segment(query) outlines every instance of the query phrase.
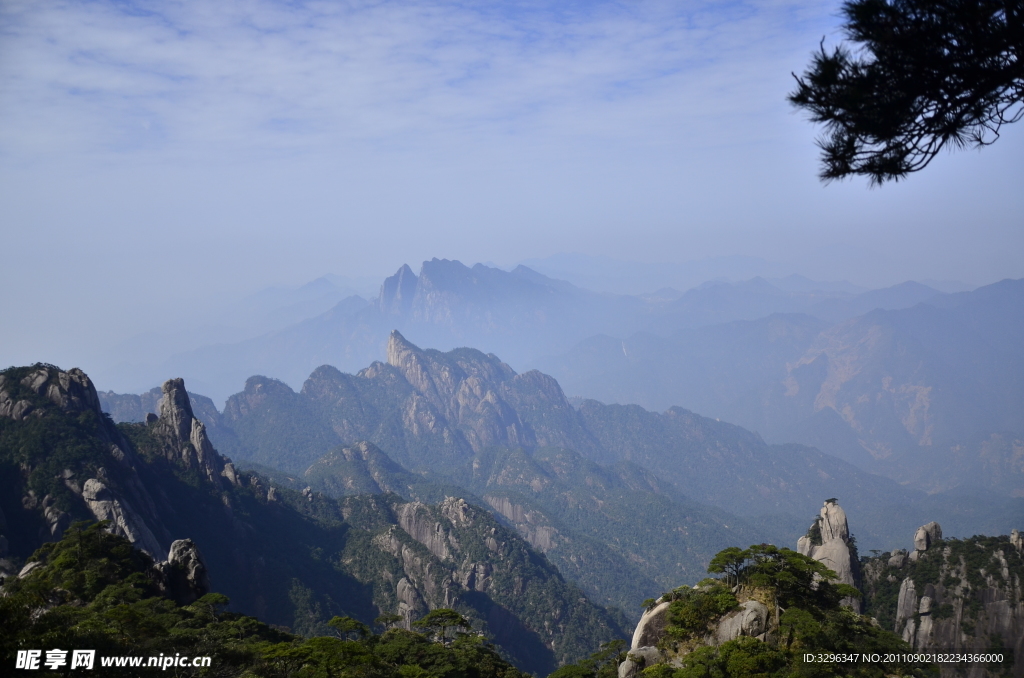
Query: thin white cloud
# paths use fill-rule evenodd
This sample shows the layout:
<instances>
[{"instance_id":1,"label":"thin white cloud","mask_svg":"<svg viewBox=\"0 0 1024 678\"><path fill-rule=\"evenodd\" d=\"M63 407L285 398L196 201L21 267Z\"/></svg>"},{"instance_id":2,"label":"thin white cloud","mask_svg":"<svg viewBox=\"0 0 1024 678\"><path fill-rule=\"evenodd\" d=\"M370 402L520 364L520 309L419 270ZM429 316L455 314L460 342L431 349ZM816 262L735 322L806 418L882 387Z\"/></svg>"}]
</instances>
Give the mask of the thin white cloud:
<instances>
[{"instance_id":1,"label":"thin white cloud","mask_svg":"<svg viewBox=\"0 0 1024 678\"><path fill-rule=\"evenodd\" d=\"M469 138L491 142L510 136L539 143L566 136L610 140L707 139L709 131L743 137L758 127L736 121L785 108L782 96L794 53L805 53L808 30L818 33L827 17L815 2L563 3L326 2L97 2L8 2L0 10L0 152L9 158L43 154L156 152L188 157L195 153L308 152L339 145L420 143L431 138Z\"/></svg>"}]
</instances>

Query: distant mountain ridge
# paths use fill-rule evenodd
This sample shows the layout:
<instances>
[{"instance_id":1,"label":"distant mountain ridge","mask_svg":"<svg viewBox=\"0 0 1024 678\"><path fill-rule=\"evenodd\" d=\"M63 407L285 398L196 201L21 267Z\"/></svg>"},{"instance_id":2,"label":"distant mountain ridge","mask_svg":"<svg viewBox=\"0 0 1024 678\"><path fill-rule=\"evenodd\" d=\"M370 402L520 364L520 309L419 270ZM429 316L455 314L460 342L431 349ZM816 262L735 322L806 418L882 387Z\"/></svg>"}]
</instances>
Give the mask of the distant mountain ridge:
<instances>
[{"instance_id":1,"label":"distant mountain ridge","mask_svg":"<svg viewBox=\"0 0 1024 678\"><path fill-rule=\"evenodd\" d=\"M224 424L235 431L244 447L235 455L265 464L302 469L336 445L368 439L412 471L427 470L464 473L463 466L491 447L569 449L601 464L635 462L662 474L688 496L751 513L794 503L799 483L795 478L779 485L758 457L772 459L776 453L755 434L735 426L703 418L676 407L660 415L635 406L609 406L586 400L578 410L569 403L555 379L536 371L518 374L496 357L469 348L446 352L419 349L395 330L388 341L388 363L376 363L352 376L325 365L312 373L299 394L279 382L260 377L250 378L244 391L229 398L223 416ZM786 454L800 456L802 464L821 465L826 477L854 477L859 471L808 449L788 447ZM305 424L287 448L278 445L272 432L286 413ZM683 474L658 460L667 443L689 456L694 465ZM726 498L714 489L732 482L763 488L763 493L747 498ZM814 486L805 492L812 509L818 496L835 488ZM707 467L712 458L718 459L716 468ZM775 486L784 494L771 493Z\"/></svg>"},{"instance_id":2,"label":"distant mountain ridge","mask_svg":"<svg viewBox=\"0 0 1024 678\"><path fill-rule=\"evenodd\" d=\"M633 402L657 409L677 404L760 431L770 440L802 442L929 491L942 491L963 484L994 488L1012 497L1024 484L1024 382L1024 361L1018 347L1024 344L1024 281L1007 280L969 292L930 296L927 302L896 310L877 310L834 324L806 315L778 314L755 320L682 330L667 338L641 332L625 339L600 336L590 338L562 356L541 362L545 369L557 376L571 394L587 395L610 402ZM893 294L921 295L921 288L907 284Z\"/></svg>"},{"instance_id":3,"label":"distant mountain ridge","mask_svg":"<svg viewBox=\"0 0 1024 678\"><path fill-rule=\"evenodd\" d=\"M389 340L387 363L376 362L353 376L326 365L313 371L300 392L267 377L252 377L209 427L218 445L244 464L254 464L297 488L310 484L337 495L391 490L409 498L435 501L441 487L465 488L446 492L472 496L502 517L586 590L606 604L621 604L644 591L699 575L703 562L728 541L744 541L739 535L770 534L775 540L793 539L822 496L842 496L844 503L873 518L880 532L860 535L862 546L884 546L927 514L940 516L956 529L981 529L1001 520L1003 506L939 499L939 514L926 496L802 445L767 445L757 434L674 407L659 415L642 408L582 401L574 408L553 378L535 371L518 374L496 357L469 348L443 352L419 348L394 331ZM608 572L630 573L608 579Z\"/></svg>"},{"instance_id":4,"label":"distant mountain ridge","mask_svg":"<svg viewBox=\"0 0 1024 678\"><path fill-rule=\"evenodd\" d=\"M588 337L599 334L624 337L640 330L664 336L678 330L737 320L753 320L777 312L810 313L836 322L876 308L900 308L941 293L914 282L862 294L845 284L818 284L795 275L771 281L757 277L740 283L712 282L681 292L672 291L634 296L594 292L548 276L522 265L509 272L477 263L471 267L454 260L435 259L423 262L418 275L406 264L385 280L372 303L355 296L343 300L328 311L276 331L241 342L210 345L176 355L160 364L157 374L179 373L219 402L238 389L251 374L265 374L298 386L315 367L327 363L353 373L371 362L384 359L388 333L396 328L416 343L446 349L470 345L502 356L505 361L523 370L539 365L542 357L561 354Z\"/></svg>"}]
</instances>

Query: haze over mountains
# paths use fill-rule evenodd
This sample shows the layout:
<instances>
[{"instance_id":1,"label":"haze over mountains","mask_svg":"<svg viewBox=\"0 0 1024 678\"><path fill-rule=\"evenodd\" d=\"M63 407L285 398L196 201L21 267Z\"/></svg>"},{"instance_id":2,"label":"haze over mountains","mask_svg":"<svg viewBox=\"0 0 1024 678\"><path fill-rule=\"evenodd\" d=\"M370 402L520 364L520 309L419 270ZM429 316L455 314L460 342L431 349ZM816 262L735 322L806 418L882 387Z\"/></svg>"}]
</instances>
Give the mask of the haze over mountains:
<instances>
[{"instance_id":1,"label":"haze over mountains","mask_svg":"<svg viewBox=\"0 0 1024 678\"><path fill-rule=\"evenodd\" d=\"M407 265L385 280L373 302L351 295L323 313L243 342L208 346L180 354L151 369L161 375L184 374L192 387L221 401L254 375L264 375L297 387L322 364L353 373L384 357L389 334L396 329L413 344L445 350L467 345L494 354L520 371L536 367L556 378L569 396L662 410L675 406L754 430L774 443L799 442L927 492L967 488L996 488L1000 497L1020 496L1024 481L1024 390L1019 345L1024 344L1024 282L1007 280L969 292L948 293L911 281L885 289L862 291L846 283L820 283L796 276L706 283L683 292L666 288L650 294L624 295L594 292L520 266L511 271L436 259L424 262L417 274ZM538 263L586 272L579 262L555 260Z\"/></svg>"},{"instance_id":2,"label":"haze over mountains","mask_svg":"<svg viewBox=\"0 0 1024 678\"><path fill-rule=\"evenodd\" d=\"M657 410L681 402L694 410L757 430L771 440L804 442L861 466L932 491L964 484L1001 487L1004 492L1021 497L1024 484L1021 433L1024 429L1024 364L1019 348L1024 342L1024 281L1006 281L965 293L931 296L927 302L899 310L877 310L834 324L806 314L777 313L763 318L681 330L667 337L639 332L623 339L595 335L556 358L540 361L543 368L557 376L569 393L583 393L608 402L636 402ZM915 287L908 285L886 291L915 293Z\"/></svg>"},{"instance_id":3,"label":"haze over mountains","mask_svg":"<svg viewBox=\"0 0 1024 678\"><path fill-rule=\"evenodd\" d=\"M237 342L213 336L208 344L160 360L161 350L154 346L148 361L138 359L138 350L127 350L123 369L131 372L135 391L151 387L169 373L184 375L197 391L206 393L219 402L238 389L251 374L271 375L297 387L319 364L331 364L345 371L355 371L383 357L389 331L397 328L416 343L441 349L470 346L499 355L518 370L543 365L542 359L563 353L592 336L602 334L624 339L639 331L666 336L683 329L738 320L754 320L776 312L807 313L834 323L879 308L903 308L939 295L937 290L911 282L885 290L861 291L847 283L820 283L793 275L769 280L756 277L739 283L709 282L685 291L665 287L635 296L592 291L540 274L524 265L507 271L478 264L470 268L458 262L437 259L424 262L417 274L406 265L385 281L376 297L370 301L355 295L340 299L345 291L323 278L298 291L284 307L268 303L270 320L259 321L272 330ZM318 305L325 310L287 325L269 323ZM224 317L247 315L247 328L257 327L252 299L244 309L224 313ZM181 341L180 346L200 346L194 341Z\"/></svg>"},{"instance_id":4,"label":"haze over mountains","mask_svg":"<svg viewBox=\"0 0 1024 678\"><path fill-rule=\"evenodd\" d=\"M330 309L253 338L187 351L152 369L189 379L191 394L176 380L137 395L100 392L96 402L118 422L149 421L120 429L146 455L148 430L169 426L168 395L210 438L192 448L216 460L211 443L247 473L257 498L272 505L279 490L298 506L321 496L347 525L367 510L373 547L403 560L408 546L420 553L399 570L345 571L374 584L373 605L382 609L434 609L455 596L472 596L497 566L485 558L454 565L470 552L490 550L487 534L502 526L525 561L543 563L551 583L563 576L593 602L608 609L607 630L636 620L636 601L703 577L709 559L723 547L754 542L795 543L824 497L837 497L863 520L856 539L862 551L897 548L918 525L938 520L949 535L1000 534L1024 520L1024 357L1024 281L1007 280L968 292L946 293L915 281L868 292L793 276L701 284L684 292L667 287L642 296L594 292L521 266L510 271L434 258L415 272L407 265L385 280L374 301L353 294L334 301L330 280L311 286L307 306L276 303L285 315L332 301ZM15 369L21 386L56 378L51 366ZM456 532L463 511L473 512L473 534ZM444 590L430 583L436 570L459 586ZM494 601L480 599L476 611L485 618Z\"/></svg>"},{"instance_id":5,"label":"haze over mountains","mask_svg":"<svg viewBox=\"0 0 1024 678\"><path fill-rule=\"evenodd\" d=\"M862 548L891 548L926 517L940 518L952 533L994 532L1022 516L1022 502L995 485L975 494L940 493L930 496L807 446L766 444L757 433L676 407L659 414L634 405L607 405L589 399L572 406L555 380L534 370L519 375L495 356L464 348L445 353L418 348L396 331L389 336L386 363L376 361L353 376L326 365L315 369L298 393L281 381L254 375L219 414L207 397L192 396L194 410L207 422L214 444L244 466L256 468L284 486L313 489L336 495L390 492L426 502L457 495L494 511L597 601L629 609L629 601L674 581L698 580L709 556L729 543L768 538L780 544L794 541L822 496L837 496L870 520L859 537ZM106 409L120 419L137 416L156 393L142 397L100 394Z\"/></svg>"},{"instance_id":6,"label":"haze over mountains","mask_svg":"<svg viewBox=\"0 0 1024 678\"><path fill-rule=\"evenodd\" d=\"M633 611L636 598L643 599L674 581L700 578L707 558L733 540L757 539L758 532L750 524L720 510L684 498L674 484L623 457L622 441L610 446L589 431L588 419L572 407L551 378L534 372L518 375L497 359L466 348L446 354L419 349L394 332L389 342L388 363L374 363L357 375L346 375L327 365L314 371L299 394L280 382L262 377L249 378L244 392L232 396L222 416L194 395L196 413L209 423L216 445L244 465L255 465L277 482L300 489L307 486L338 496L370 492L392 492L424 501L437 501L447 496L466 496L503 518L597 600ZM716 425L725 432L700 434L701 425L683 416L673 428L690 439L691 462L715 452L700 440L708 435L728 448L727 457L749 457L748 446L765 447L760 441L736 439L735 427ZM123 406L132 397L103 395L104 406L119 419L132 412ZM741 463L732 463L722 477L750 476ZM815 493L830 491L816 477L810 480ZM754 477L767 477L766 468L753 468ZM606 416L602 404L591 416Z\"/></svg>"}]
</instances>

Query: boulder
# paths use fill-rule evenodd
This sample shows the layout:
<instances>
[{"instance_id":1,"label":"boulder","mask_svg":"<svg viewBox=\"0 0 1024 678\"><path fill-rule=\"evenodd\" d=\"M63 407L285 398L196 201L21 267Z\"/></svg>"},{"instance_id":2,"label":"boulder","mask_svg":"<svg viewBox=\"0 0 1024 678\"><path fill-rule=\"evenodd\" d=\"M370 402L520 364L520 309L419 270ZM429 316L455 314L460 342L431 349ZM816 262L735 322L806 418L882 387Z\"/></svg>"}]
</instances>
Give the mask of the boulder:
<instances>
[{"instance_id":1,"label":"boulder","mask_svg":"<svg viewBox=\"0 0 1024 678\"><path fill-rule=\"evenodd\" d=\"M719 623L715 633L715 641L719 645L742 636L756 637L762 634L767 630L769 613L767 606L757 600L748 600L740 605L739 609L729 613Z\"/></svg>"},{"instance_id":2,"label":"boulder","mask_svg":"<svg viewBox=\"0 0 1024 678\"><path fill-rule=\"evenodd\" d=\"M908 558L907 550L902 549L898 549L891 552L890 556L887 563L890 567L902 568L907 564Z\"/></svg>"},{"instance_id":3,"label":"boulder","mask_svg":"<svg viewBox=\"0 0 1024 678\"><path fill-rule=\"evenodd\" d=\"M191 539L175 540L170 547L167 560L153 566L159 574L161 591L180 605L190 604L210 591L210 583L207 569L198 548Z\"/></svg>"},{"instance_id":4,"label":"boulder","mask_svg":"<svg viewBox=\"0 0 1024 678\"><path fill-rule=\"evenodd\" d=\"M942 539L942 533L941 526L936 522L933 521L923 526L919 527L914 536L914 545L916 551L925 551L936 541Z\"/></svg>"},{"instance_id":5,"label":"boulder","mask_svg":"<svg viewBox=\"0 0 1024 678\"><path fill-rule=\"evenodd\" d=\"M651 666L662 661L663 657L660 651L655 646L645 646L628 651L626 659L618 666L618 674L619 678L633 678L646 667Z\"/></svg>"},{"instance_id":6,"label":"boulder","mask_svg":"<svg viewBox=\"0 0 1024 678\"><path fill-rule=\"evenodd\" d=\"M618 667L618 678L634 678L641 669L642 668L639 663L627 655L627 657Z\"/></svg>"},{"instance_id":7,"label":"boulder","mask_svg":"<svg viewBox=\"0 0 1024 678\"><path fill-rule=\"evenodd\" d=\"M1016 529L1011 530L1010 539L1011 545L1020 553L1024 553L1024 535Z\"/></svg>"}]
</instances>

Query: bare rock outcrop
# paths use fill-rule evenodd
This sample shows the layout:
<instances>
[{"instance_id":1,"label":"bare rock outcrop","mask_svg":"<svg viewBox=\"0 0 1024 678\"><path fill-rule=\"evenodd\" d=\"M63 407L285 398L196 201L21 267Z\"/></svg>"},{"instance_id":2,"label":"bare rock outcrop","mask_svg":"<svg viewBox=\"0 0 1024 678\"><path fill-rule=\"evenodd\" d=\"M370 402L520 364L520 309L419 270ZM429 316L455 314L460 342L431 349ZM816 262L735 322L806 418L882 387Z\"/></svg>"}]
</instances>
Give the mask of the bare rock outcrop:
<instances>
[{"instance_id":1,"label":"bare rock outcrop","mask_svg":"<svg viewBox=\"0 0 1024 678\"><path fill-rule=\"evenodd\" d=\"M427 608L415 586L406 577L402 577L398 582L396 588L396 593L398 600L398 609L397 613L403 618L403 626L408 630L412 630L412 623L416 615L420 614Z\"/></svg>"},{"instance_id":2,"label":"bare rock outcrop","mask_svg":"<svg viewBox=\"0 0 1024 678\"><path fill-rule=\"evenodd\" d=\"M737 596L738 606L712 621L706 631L694 632L688 639L680 641L677 637L669 635L671 604L681 596L705 593L709 587L705 585L696 587L695 592L685 585L663 596L644 612L633 633L630 648L625 659L618 665L618 678L635 678L645 669L656 664L666 664L670 667L680 668L685 656L698 647L706 646L715 647L742 637L749 637L765 640L769 632L775 628L772 615L775 608L761 601L770 599L764 590L738 586L731 591Z\"/></svg>"},{"instance_id":3,"label":"bare rock outcrop","mask_svg":"<svg viewBox=\"0 0 1024 678\"><path fill-rule=\"evenodd\" d=\"M527 508L504 495L489 495L484 495L483 499L496 511L513 524L521 536L535 548L541 551L546 552L556 547L565 540L559 531L552 525L547 517L540 511Z\"/></svg>"},{"instance_id":4,"label":"bare rock outcrop","mask_svg":"<svg viewBox=\"0 0 1024 678\"><path fill-rule=\"evenodd\" d=\"M90 411L99 423L96 433L111 449L118 461L128 466L133 466L133 460L130 456L130 447L116 428L110 424L103 413L97 391L88 376L79 367L64 371L52 365L37 364L32 371L16 383L22 387L31 391L66 414L76 415ZM15 385L4 375L0 375L0 416L8 417L18 421L26 418L43 416L50 405L42 405L37 399L35 404L24 398L12 395Z\"/></svg>"},{"instance_id":5,"label":"bare rock outcrop","mask_svg":"<svg viewBox=\"0 0 1024 678\"><path fill-rule=\"evenodd\" d=\"M647 667L663 661L664 657L657 647L651 646L645 646L632 649L627 653L626 659L618 666L618 674L619 678L633 678L641 671Z\"/></svg>"},{"instance_id":6,"label":"bare rock outcrop","mask_svg":"<svg viewBox=\"0 0 1024 678\"><path fill-rule=\"evenodd\" d=\"M755 637L761 636L768 630L769 618L769 608L758 600L749 600L740 604L739 609L729 613L717 625L715 640L719 645L742 636Z\"/></svg>"},{"instance_id":7,"label":"bare rock outcrop","mask_svg":"<svg viewBox=\"0 0 1024 678\"><path fill-rule=\"evenodd\" d=\"M162 544L169 543L169 537L158 516L156 504L136 471L139 461L131 444L102 411L100 399L92 382L82 370L75 368L65 371L51 365L37 364L15 382L6 375L0 375L0 416L7 415L13 418L63 416L81 417L91 415L93 433L109 453L108 463L101 467L89 465L65 469L53 479L82 501L78 506L58 505L54 495L39 497L30 489L22 499L22 508L40 512L44 525L38 536L39 541L51 541L59 539L72 522L89 514L98 520L110 520L109 530L127 538L158 560L167 554ZM12 402L15 407L4 407L6 402ZM11 393L19 393L15 399Z\"/></svg>"},{"instance_id":8,"label":"bare rock outcrop","mask_svg":"<svg viewBox=\"0 0 1024 678\"><path fill-rule=\"evenodd\" d=\"M399 525L414 539L422 544L435 556L441 560L450 560L452 555L447 532L439 521L434 520L427 506L418 502L413 502L399 506L394 510Z\"/></svg>"},{"instance_id":9,"label":"bare rock outcrop","mask_svg":"<svg viewBox=\"0 0 1024 678\"><path fill-rule=\"evenodd\" d=\"M933 544L937 541L942 539L942 530L940 525L933 521L918 528L914 537L914 545L916 551L926 551Z\"/></svg>"},{"instance_id":10,"label":"bare rock outcrop","mask_svg":"<svg viewBox=\"0 0 1024 678\"><path fill-rule=\"evenodd\" d=\"M1015 543L1020 535L942 540L942 527L933 522L918 528L914 535L915 549L909 554L901 549L868 561L865 568L864 585L868 600L875 599L899 581L899 590L891 628L918 652L948 651L965 652L990 652L995 645L1014 651L1015 662L1006 675L1024 676L1024 599L1021 595L1024 560ZM982 666L973 666L966 675L982 677L988 675ZM954 675L954 666L941 666L942 677Z\"/></svg>"},{"instance_id":11,"label":"bare rock outcrop","mask_svg":"<svg viewBox=\"0 0 1024 678\"><path fill-rule=\"evenodd\" d=\"M183 378L167 380L162 387L163 396L159 403L159 417L152 427L154 434L162 440L167 458L190 469L195 468L210 482L219 483L222 478L229 483L238 485L239 481L233 467L226 469L227 461L215 450L206 433L205 425L194 416L189 395L186 391Z\"/></svg>"},{"instance_id":12,"label":"bare rock outcrop","mask_svg":"<svg viewBox=\"0 0 1024 678\"><path fill-rule=\"evenodd\" d=\"M163 594L174 600L180 605L190 604L210 591L211 587L207 568L195 543L190 538L172 542L166 561L157 563L154 568L159 575L159 585Z\"/></svg>"},{"instance_id":13,"label":"bare rock outcrop","mask_svg":"<svg viewBox=\"0 0 1024 678\"><path fill-rule=\"evenodd\" d=\"M457 601L459 585L454 579L450 571L435 554L426 552L408 542L408 537L403 538L403 530L393 528L373 538L373 545L398 559L403 575L395 584L398 603L397 613L403 616L406 628L410 628L411 620L431 609L442 607L450 607ZM489 581L477 581L475 568L469 565L459 578L471 583L473 587L489 585L490 573L481 570L480 575ZM426 514L426 505L418 505Z\"/></svg>"},{"instance_id":14,"label":"bare rock outcrop","mask_svg":"<svg viewBox=\"0 0 1024 678\"><path fill-rule=\"evenodd\" d=\"M824 504L818 517L805 536L801 537L796 544L798 552L821 562L837 574L839 582L857 587L858 562L849 531L847 518L845 512L835 500L828 500ZM846 598L843 604L859 612L861 604L856 598Z\"/></svg>"},{"instance_id":15,"label":"bare rock outcrop","mask_svg":"<svg viewBox=\"0 0 1024 678\"><path fill-rule=\"evenodd\" d=\"M664 635L668 625L668 613L670 602L666 601L659 603L644 612L634 631L630 648L634 650L646 646L654 646Z\"/></svg>"},{"instance_id":16,"label":"bare rock outcrop","mask_svg":"<svg viewBox=\"0 0 1024 678\"><path fill-rule=\"evenodd\" d=\"M890 567L901 568L908 562L908 554L906 550L902 549L895 549L890 554L887 563Z\"/></svg>"},{"instance_id":17,"label":"bare rock outcrop","mask_svg":"<svg viewBox=\"0 0 1024 678\"><path fill-rule=\"evenodd\" d=\"M167 553L144 520L126 498L115 496L100 479L92 478L86 481L83 488L82 497L90 511L97 520L110 520L109 532L128 538L138 549L148 552L155 560L165 560Z\"/></svg>"}]
</instances>

